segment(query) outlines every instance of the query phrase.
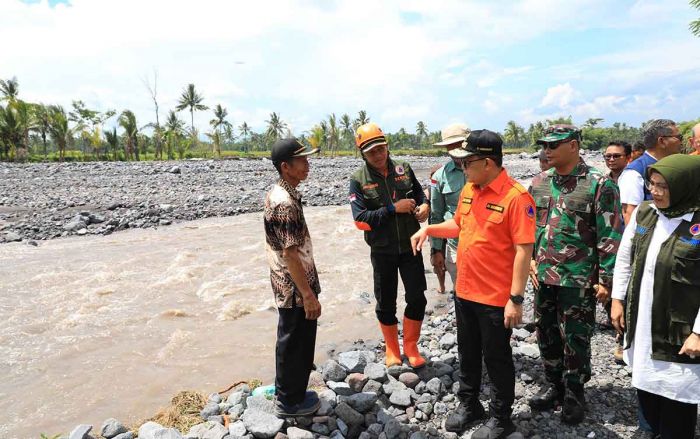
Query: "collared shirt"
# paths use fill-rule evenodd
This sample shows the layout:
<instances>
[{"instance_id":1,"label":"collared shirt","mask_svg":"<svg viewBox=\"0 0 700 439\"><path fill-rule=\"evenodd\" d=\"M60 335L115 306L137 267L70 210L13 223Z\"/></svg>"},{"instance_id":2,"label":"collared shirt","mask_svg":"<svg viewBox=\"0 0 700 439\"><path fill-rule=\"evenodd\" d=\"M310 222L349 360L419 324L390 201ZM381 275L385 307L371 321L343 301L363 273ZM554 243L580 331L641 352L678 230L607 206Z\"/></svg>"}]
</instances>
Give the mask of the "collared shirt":
<instances>
[{"instance_id":1,"label":"collared shirt","mask_svg":"<svg viewBox=\"0 0 700 439\"><path fill-rule=\"evenodd\" d=\"M617 183L619 187L620 197L621 203L636 206L641 204L645 199L644 176L635 170L628 168L626 168L619 177ZM648 156L650 162L655 164L656 160L648 151L644 151L644 155Z\"/></svg>"},{"instance_id":2,"label":"collared shirt","mask_svg":"<svg viewBox=\"0 0 700 439\"><path fill-rule=\"evenodd\" d=\"M457 261L458 272L456 290L457 296L463 299L494 306L504 307L510 297L516 245L532 244L535 240L535 212L534 201L531 195L503 169L496 179L482 188L468 182L462 191L454 219L460 228Z\"/></svg>"},{"instance_id":3,"label":"collared shirt","mask_svg":"<svg viewBox=\"0 0 700 439\"><path fill-rule=\"evenodd\" d=\"M635 337L629 349L624 351L624 361L632 367L632 383L634 387L678 401L695 404L700 402L700 365L675 363L652 359L651 333L652 329L652 309L655 271L658 255L662 245L676 229L683 220L691 221L693 217L692 213L676 218L668 218L652 204L658 215L644 265L644 271L640 287L639 300ZM617 257L612 294L613 299L624 300L631 277L632 240L637 226L637 208L633 213L629 224L625 230ZM697 313L692 332L700 332L700 312Z\"/></svg>"},{"instance_id":4,"label":"collared shirt","mask_svg":"<svg viewBox=\"0 0 700 439\"><path fill-rule=\"evenodd\" d=\"M310 288L317 296L321 291L317 271L313 257L313 250L310 235L305 220L299 192L285 181L281 179L268 193L265 200L264 215L264 225L266 236L266 249L270 270L270 279L277 307L282 308L303 307L303 299L289 272L287 264L283 257L283 250L292 247L296 246Z\"/></svg>"},{"instance_id":5,"label":"collared shirt","mask_svg":"<svg viewBox=\"0 0 700 439\"><path fill-rule=\"evenodd\" d=\"M431 179L430 190L430 197L431 211L429 221L430 224L439 224L454 217L460 197L460 194L466 182L463 171L455 165L454 161L452 159L436 171ZM440 238L431 238L431 248L445 250L444 246L445 240ZM453 250L452 254L456 254L458 239L447 239L447 244Z\"/></svg>"},{"instance_id":6,"label":"collared shirt","mask_svg":"<svg viewBox=\"0 0 700 439\"><path fill-rule=\"evenodd\" d=\"M539 174L533 179L531 188L537 207L537 239L535 249L535 258L538 268L537 278L544 284L576 288L589 288L598 283L610 288L612 281L615 258L621 237L623 225L619 195L617 185L598 170L587 165L581 159L569 175L559 175L554 168Z\"/></svg>"}]
</instances>

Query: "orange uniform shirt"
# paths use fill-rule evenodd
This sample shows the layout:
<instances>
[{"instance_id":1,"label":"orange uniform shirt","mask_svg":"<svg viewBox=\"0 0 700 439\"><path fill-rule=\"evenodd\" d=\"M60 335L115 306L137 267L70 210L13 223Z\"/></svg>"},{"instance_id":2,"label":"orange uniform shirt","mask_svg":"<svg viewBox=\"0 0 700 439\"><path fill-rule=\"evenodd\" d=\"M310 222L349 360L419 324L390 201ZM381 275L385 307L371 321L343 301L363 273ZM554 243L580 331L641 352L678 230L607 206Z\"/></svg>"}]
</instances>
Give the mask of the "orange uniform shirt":
<instances>
[{"instance_id":1,"label":"orange uniform shirt","mask_svg":"<svg viewBox=\"0 0 700 439\"><path fill-rule=\"evenodd\" d=\"M535 204L532 197L523 186L510 177L504 169L490 184L481 188L469 182L463 189L454 219L460 228L457 256L457 278L456 293L459 298L493 306L504 307L510 298L516 244L533 244L535 240Z\"/></svg>"}]
</instances>

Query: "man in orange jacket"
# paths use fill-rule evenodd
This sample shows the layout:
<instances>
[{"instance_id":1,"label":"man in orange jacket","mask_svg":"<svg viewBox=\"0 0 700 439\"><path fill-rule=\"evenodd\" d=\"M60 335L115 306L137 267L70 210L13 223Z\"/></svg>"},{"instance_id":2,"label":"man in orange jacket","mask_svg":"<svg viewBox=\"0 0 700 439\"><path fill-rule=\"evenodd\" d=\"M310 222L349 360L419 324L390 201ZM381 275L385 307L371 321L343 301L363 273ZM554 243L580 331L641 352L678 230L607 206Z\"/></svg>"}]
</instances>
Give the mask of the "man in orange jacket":
<instances>
[{"instance_id":1,"label":"man in orange jacket","mask_svg":"<svg viewBox=\"0 0 700 439\"><path fill-rule=\"evenodd\" d=\"M486 130L471 131L462 148L449 151L451 156L462 159L462 166L468 181L461 193L458 207L453 219L421 229L411 239L415 251L419 250L428 236L443 238L460 237L457 252L457 279L455 303L460 369L459 392L460 406L447 417L445 427L448 431L461 432L469 422L485 418L485 411L479 400L483 357L491 383L490 419L471 435L472 439L503 439L516 430L511 417L514 395L515 376L510 343L512 328L522 322L522 306L535 236L535 218L534 201L525 188L510 177L502 166L502 140L496 133Z\"/></svg>"}]
</instances>

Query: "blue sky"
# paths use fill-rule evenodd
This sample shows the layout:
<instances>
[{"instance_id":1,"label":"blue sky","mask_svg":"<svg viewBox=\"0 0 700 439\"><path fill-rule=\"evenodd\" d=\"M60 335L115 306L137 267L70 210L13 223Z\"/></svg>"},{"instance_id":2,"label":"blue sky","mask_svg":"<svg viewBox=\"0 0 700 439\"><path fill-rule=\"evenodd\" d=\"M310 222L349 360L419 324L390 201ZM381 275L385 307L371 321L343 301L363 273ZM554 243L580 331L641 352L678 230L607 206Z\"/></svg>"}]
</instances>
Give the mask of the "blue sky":
<instances>
[{"instance_id":1,"label":"blue sky","mask_svg":"<svg viewBox=\"0 0 700 439\"><path fill-rule=\"evenodd\" d=\"M683 0L525 0L521 1L397 0L392 1L270 0L223 2L212 0L102 0L40 1L0 0L0 38L14 43L0 51L0 78L18 77L22 99L67 105L80 98L90 107L100 109L133 110L143 125L155 119L152 103L142 79L157 70L161 121L173 107L183 87L193 81L210 107L220 103L228 109L235 127L245 121L259 131L274 110L298 135L331 113L356 115L361 108L388 131L403 127L413 132L417 121L424 120L432 131L459 120L474 128L501 130L509 119L525 126L537 120L571 115L578 124L592 117L603 117L605 126L617 121L635 125L654 117L688 120L700 117L700 39L689 33L687 24L700 15ZM206 132L211 112L197 113L194 124ZM180 118L189 122L189 114L182 112Z\"/></svg>"}]
</instances>

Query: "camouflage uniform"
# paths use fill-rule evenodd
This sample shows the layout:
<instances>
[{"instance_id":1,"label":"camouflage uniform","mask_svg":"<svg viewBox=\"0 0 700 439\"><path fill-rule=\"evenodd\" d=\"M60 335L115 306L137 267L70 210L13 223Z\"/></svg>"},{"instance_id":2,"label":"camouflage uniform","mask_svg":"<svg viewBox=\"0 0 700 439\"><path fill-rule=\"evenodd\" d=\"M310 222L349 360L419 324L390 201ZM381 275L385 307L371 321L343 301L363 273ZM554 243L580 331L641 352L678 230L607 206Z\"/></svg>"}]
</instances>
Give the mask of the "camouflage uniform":
<instances>
[{"instance_id":1,"label":"camouflage uniform","mask_svg":"<svg viewBox=\"0 0 700 439\"><path fill-rule=\"evenodd\" d=\"M537 276L540 286L535 296L535 316L539 346L548 380L553 383L564 381L569 383L582 384L588 381L591 375L590 356L590 339L594 328L596 299L593 285L599 284L611 289L615 258L621 239L622 221L618 187L612 181L597 169L590 167L581 159L570 175L561 176L553 168L534 177L530 190L536 203L537 227L535 249L535 259L538 265Z\"/></svg>"}]
</instances>

